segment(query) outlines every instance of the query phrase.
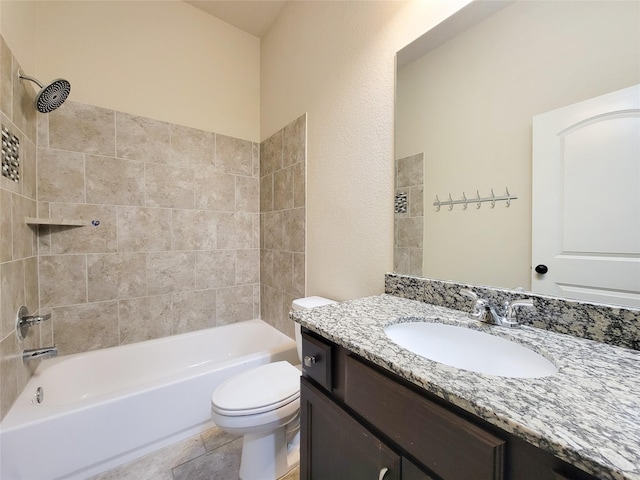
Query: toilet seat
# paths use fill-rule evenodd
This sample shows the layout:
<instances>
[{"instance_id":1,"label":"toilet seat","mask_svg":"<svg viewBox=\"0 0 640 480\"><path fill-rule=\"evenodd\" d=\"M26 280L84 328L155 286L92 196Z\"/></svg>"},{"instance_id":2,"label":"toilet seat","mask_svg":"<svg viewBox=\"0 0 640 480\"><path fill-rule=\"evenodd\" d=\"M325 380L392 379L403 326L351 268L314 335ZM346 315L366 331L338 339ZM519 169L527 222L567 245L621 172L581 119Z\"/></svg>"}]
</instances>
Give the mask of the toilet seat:
<instances>
[{"instance_id":1,"label":"toilet seat","mask_svg":"<svg viewBox=\"0 0 640 480\"><path fill-rule=\"evenodd\" d=\"M258 414L278 409L297 400L300 395L300 370L286 361L281 361L263 365L242 373L227 380L219 385L212 395L211 402L213 411L224 416L241 416Z\"/></svg>"}]
</instances>

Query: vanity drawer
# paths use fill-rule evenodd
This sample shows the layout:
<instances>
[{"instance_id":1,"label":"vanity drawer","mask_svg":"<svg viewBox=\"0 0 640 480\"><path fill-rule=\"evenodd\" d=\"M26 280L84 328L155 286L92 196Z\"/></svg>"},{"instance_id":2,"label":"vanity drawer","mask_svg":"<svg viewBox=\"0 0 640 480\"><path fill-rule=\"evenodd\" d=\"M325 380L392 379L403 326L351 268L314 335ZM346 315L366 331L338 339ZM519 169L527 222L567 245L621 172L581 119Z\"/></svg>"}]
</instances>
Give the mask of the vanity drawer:
<instances>
[{"instance_id":1,"label":"vanity drawer","mask_svg":"<svg viewBox=\"0 0 640 480\"><path fill-rule=\"evenodd\" d=\"M333 385L332 364L332 346L306 333L302 333L302 369L303 375L312 379L331 393Z\"/></svg>"},{"instance_id":2,"label":"vanity drawer","mask_svg":"<svg viewBox=\"0 0 640 480\"><path fill-rule=\"evenodd\" d=\"M394 442L437 475L445 480L503 480L503 472L505 441L489 433L463 418L447 410L350 356L345 359L345 403L373 426L382 431Z\"/></svg>"}]
</instances>

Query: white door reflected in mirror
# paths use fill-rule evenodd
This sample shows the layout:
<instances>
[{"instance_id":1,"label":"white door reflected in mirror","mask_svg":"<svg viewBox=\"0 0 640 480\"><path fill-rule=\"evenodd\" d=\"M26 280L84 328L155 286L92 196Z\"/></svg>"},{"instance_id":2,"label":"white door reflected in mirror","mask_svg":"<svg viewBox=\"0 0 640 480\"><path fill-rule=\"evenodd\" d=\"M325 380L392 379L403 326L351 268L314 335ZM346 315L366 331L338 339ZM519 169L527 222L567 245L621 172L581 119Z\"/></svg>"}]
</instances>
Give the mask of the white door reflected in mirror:
<instances>
[{"instance_id":1,"label":"white door reflected in mirror","mask_svg":"<svg viewBox=\"0 0 640 480\"><path fill-rule=\"evenodd\" d=\"M640 174L640 84L628 88L535 116L533 120L533 154L532 265L546 266L547 270L535 268L532 272L532 292L640 308Z\"/></svg>"}]
</instances>

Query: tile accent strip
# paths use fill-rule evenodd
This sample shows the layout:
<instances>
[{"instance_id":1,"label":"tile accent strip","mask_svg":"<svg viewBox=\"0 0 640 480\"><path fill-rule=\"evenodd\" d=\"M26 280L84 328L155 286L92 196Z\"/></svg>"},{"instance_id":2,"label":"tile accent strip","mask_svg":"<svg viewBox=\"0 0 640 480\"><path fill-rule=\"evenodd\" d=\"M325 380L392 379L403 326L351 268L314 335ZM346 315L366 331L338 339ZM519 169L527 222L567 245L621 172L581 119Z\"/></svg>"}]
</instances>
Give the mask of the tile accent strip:
<instances>
[{"instance_id":1,"label":"tile accent strip","mask_svg":"<svg viewBox=\"0 0 640 480\"><path fill-rule=\"evenodd\" d=\"M20 141L6 126L2 125L2 175L15 182L19 182L20 178L20 173L19 168L20 164L19 155L19 147Z\"/></svg>"},{"instance_id":2,"label":"tile accent strip","mask_svg":"<svg viewBox=\"0 0 640 480\"><path fill-rule=\"evenodd\" d=\"M542 329L636 350L640 350L640 310L624 307L592 303L511 290L388 273L385 277L385 293L404 298L469 312L472 300L460 294L460 289L465 288L471 290L500 307L504 301L521 298L533 298L535 309L529 310L522 309L517 313L521 323Z\"/></svg>"}]
</instances>

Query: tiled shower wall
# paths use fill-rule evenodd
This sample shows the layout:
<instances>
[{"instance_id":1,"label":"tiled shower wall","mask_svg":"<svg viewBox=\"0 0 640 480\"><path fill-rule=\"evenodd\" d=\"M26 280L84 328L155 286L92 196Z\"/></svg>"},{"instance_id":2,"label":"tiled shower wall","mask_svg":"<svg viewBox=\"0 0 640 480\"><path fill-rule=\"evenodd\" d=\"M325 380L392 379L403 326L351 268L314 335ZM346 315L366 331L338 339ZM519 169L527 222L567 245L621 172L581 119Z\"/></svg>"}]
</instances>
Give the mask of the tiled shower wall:
<instances>
[{"instance_id":1,"label":"tiled shower wall","mask_svg":"<svg viewBox=\"0 0 640 480\"><path fill-rule=\"evenodd\" d=\"M4 40L0 36L0 121L19 141L20 180L16 183L0 174L0 386L0 419L4 416L28 380L30 373L23 365L19 355L21 350L40 346L39 328L32 328L25 342L18 342L15 331L16 314L20 305L25 304L31 313L36 313L38 308L38 273L36 252L37 247L35 229L25 223L24 218L36 215L36 111L33 105L35 93L30 83L19 81L17 76L18 64Z\"/></svg>"},{"instance_id":2,"label":"tiled shower wall","mask_svg":"<svg viewBox=\"0 0 640 480\"><path fill-rule=\"evenodd\" d=\"M68 101L59 110L38 117L38 216L86 222L84 227L39 226L40 310L52 312L52 337L62 355L151 339L254 318L259 315L259 145L218 134Z\"/></svg>"},{"instance_id":3,"label":"tiled shower wall","mask_svg":"<svg viewBox=\"0 0 640 480\"><path fill-rule=\"evenodd\" d=\"M305 295L305 230L306 212L305 205L306 151L306 115L303 115L261 143L260 189L261 235L260 241L261 251L261 318L292 337L294 330L293 322L288 318L292 300Z\"/></svg>"},{"instance_id":4,"label":"tiled shower wall","mask_svg":"<svg viewBox=\"0 0 640 480\"><path fill-rule=\"evenodd\" d=\"M396 160L395 165L395 211L394 272L412 275L422 275L423 251L424 208L423 197L423 173L424 167L423 154L421 153Z\"/></svg>"}]
</instances>

